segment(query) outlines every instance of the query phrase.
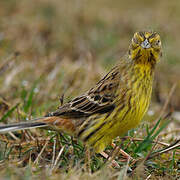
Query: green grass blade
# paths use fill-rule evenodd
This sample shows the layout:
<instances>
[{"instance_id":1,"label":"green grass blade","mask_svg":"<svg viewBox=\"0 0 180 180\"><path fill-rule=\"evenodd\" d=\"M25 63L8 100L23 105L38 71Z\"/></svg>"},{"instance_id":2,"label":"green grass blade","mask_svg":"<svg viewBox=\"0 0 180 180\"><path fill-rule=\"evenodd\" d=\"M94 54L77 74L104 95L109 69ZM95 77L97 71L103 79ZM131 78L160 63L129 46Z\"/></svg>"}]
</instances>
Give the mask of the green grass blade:
<instances>
[{"instance_id":1,"label":"green grass blade","mask_svg":"<svg viewBox=\"0 0 180 180\"><path fill-rule=\"evenodd\" d=\"M25 113L28 113L30 107L31 107L33 101L34 93L34 89L36 88L36 84L35 82L30 92L27 100L24 106L24 109Z\"/></svg>"},{"instance_id":2,"label":"green grass blade","mask_svg":"<svg viewBox=\"0 0 180 180\"><path fill-rule=\"evenodd\" d=\"M139 145L135 150L135 154L136 153L140 152L146 148L147 148L147 147L149 144L150 143L152 134L153 134L160 123L161 119L159 119L153 128L149 133L147 136Z\"/></svg>"},{"instance_id":3,"label":"green grass blade","mask_svg":"<svg viewBox=\"0 0 180 180\"><path fill-rule=\"evenodd\" d=\"M7 111L0 120L0 122L2 122L6 120L13 112L17 107L19 104L20 103L17 104Z\"/></svg>"},{"instance_id":4,"label":"green grass blade","mask_svg":"<svg viewBox=\"0 0 180 180\"><path fill-rule=\"evenodd\" d=\"M154 140L165 127L168 127L166 126L170 123L170 119L169 121L164 122L157 131L152 137L151 140Z\"/></svg>"}]
</instances>

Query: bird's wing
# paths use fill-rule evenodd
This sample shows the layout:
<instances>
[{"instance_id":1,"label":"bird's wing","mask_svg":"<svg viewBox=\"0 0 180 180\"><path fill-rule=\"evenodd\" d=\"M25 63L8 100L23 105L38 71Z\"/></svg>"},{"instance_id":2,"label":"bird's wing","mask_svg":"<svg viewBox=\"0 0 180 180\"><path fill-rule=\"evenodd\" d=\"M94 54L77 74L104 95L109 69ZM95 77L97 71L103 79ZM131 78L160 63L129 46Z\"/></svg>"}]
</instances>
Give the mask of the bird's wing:
<instances>
[{"instance_id":1,"label":"bird's wing","mask_svg":"<svg viewBox=\"0 0 180 180\"><path fill-rule=\"evenodd\" d=\"M114 68L96 84L95 87L91 88L89 91L82 95L75 98L69 102L60 107L54 112L49 114L49 116L61 116L65 118L74 118L87 117L93 114L98 113L102 114L103 113L109 112L113 110L115 106L114 101L116 95L116 91L118 87L119 84L120 74L118 66Z\"/></svg>"}]
</instances>

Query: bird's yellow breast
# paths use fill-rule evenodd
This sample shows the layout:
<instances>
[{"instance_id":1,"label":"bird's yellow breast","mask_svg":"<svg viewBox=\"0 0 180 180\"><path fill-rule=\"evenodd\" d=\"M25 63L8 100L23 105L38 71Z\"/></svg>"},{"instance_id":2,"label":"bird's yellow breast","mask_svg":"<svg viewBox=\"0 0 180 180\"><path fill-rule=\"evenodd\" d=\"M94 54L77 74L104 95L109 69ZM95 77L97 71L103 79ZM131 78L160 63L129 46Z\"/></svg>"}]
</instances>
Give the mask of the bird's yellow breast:
<instances>
[{"instance_id":1,"label":"bird's yellow breast","mask_svg":"<svg viewBox=\"0 0 180 180\"><path fill-rule=\"evenodd\" d=\"M139 124L147 110L149 105L151 96L153 75L150 68L146 65L142 64L144 65L136 65L134 68L134 77L130 83L129 86L130 91L127 91L126 97L125 99L127 100L123 110L117 111L115 116L117 119L117 127L116 136L117 134L120 136L124 134L129 130L135 127Z\"/></svg>"},{"instance_id":2,"label":"bird's yellow breast","mask_svg":"<svg viewBox=\"0 0 180 180\"><path fill-rule=\"evenodd\" d=\"M128 83L126 88L125 95L121 92L118 92L119 96L119 98L117 98L120 102L117 101L117 105L113 112L108 116L103 115L103 116L97 118L96 123L94 122L95 125L90 128L88 133L89 133L95 129L97 130L98 128L98 133L94 133L92 137L93 138L88 139L87 143L92 146L94 146L96 152L101 152L115 137L124 135L129 130L136 127L141 121L144 115L148 108L151 96L153 75L150 70L151 69L143 66L145 65L136 65L138 66L133 69L135 76L134 74L131 83L128 79ZM122 87L119 89L122 91Z\"/></svg>"}]
</instances>

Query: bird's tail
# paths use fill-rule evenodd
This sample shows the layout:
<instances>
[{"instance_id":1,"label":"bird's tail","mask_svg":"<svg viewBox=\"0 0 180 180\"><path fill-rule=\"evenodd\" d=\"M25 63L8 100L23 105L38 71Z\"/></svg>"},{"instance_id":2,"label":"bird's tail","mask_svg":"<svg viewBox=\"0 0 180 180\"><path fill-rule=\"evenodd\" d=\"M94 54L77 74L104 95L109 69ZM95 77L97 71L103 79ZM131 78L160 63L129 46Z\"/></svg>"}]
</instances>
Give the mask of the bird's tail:
<instances>
[{"instance_id":1,"label":"bird's tail","mask_svg":"<svg viewBox=\"0 0 180 180\"><path fill-rule=\"evenodd\" d=\"M6 125L0 126L0 134L9 132L21 130L35 128L39 127L43 127L47 126L47 123L42 121L46 118L37 118L37 119L26 121L28 122L23 122L17 123Z\"/></svg>"},{"instance_id":2,"label":"bird's tail","mask_svg":"<svg viewBox=\"0 0 180 180\"><path fill-rule=\"evenodd\" d=\"M22 122L6 125L0 126L0 134L1 134L14 131L29 129L35 128L46 127L49 129L57 130L66 132L73 133L75 129L75 127L71 120L65 119L59 118L61 117L52 116L50 117L45 117L39 118L32 120L30 120L26 122Z\"/></svg>"}]
</instances>

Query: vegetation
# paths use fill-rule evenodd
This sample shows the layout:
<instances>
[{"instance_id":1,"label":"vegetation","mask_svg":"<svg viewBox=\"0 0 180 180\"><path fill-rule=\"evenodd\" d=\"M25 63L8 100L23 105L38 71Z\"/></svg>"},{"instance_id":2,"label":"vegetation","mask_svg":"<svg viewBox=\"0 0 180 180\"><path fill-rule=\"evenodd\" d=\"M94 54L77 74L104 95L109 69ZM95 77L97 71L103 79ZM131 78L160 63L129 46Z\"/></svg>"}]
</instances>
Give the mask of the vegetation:
<instances>
[{"instance_id":1,"label":"vegetation","mask_svg":"<svg viewBox=\"0 0 180 180\"><path fill-rule=\"evenodd\" d=\"M0 124L10 123L42 116L51 111L55 110L62 100L67 101L89 89L93 85L113 66L118 62L119 57L125 54L134 31L152 29L161 34L163 50L163 58L157 66L151 106L143 122L139 127L128 132L125 137L115 139L116 148L108 147L105 152L110 156L108 160L98 154L92 154L89 160L84 147L80 141L65 134L56 134L55 132L39 129L0 135L0 175L2 179L31 179L35 178L58 179L178 179L180 175L180 146L178 141L180 129L180 82L179 78L180 58L179 50L180 44L179 34L180 24L179 20L180 12L180 4L179 0L169 1L163 0L157 1L153 0L146 2L142 0L133 3L129 0L125 2L104 0L90 1L36 0L26 1L6 0L0 2ZM118 146L130 155L131 159L126 159L119 151Z\"/></svg>"}]
</instances>

